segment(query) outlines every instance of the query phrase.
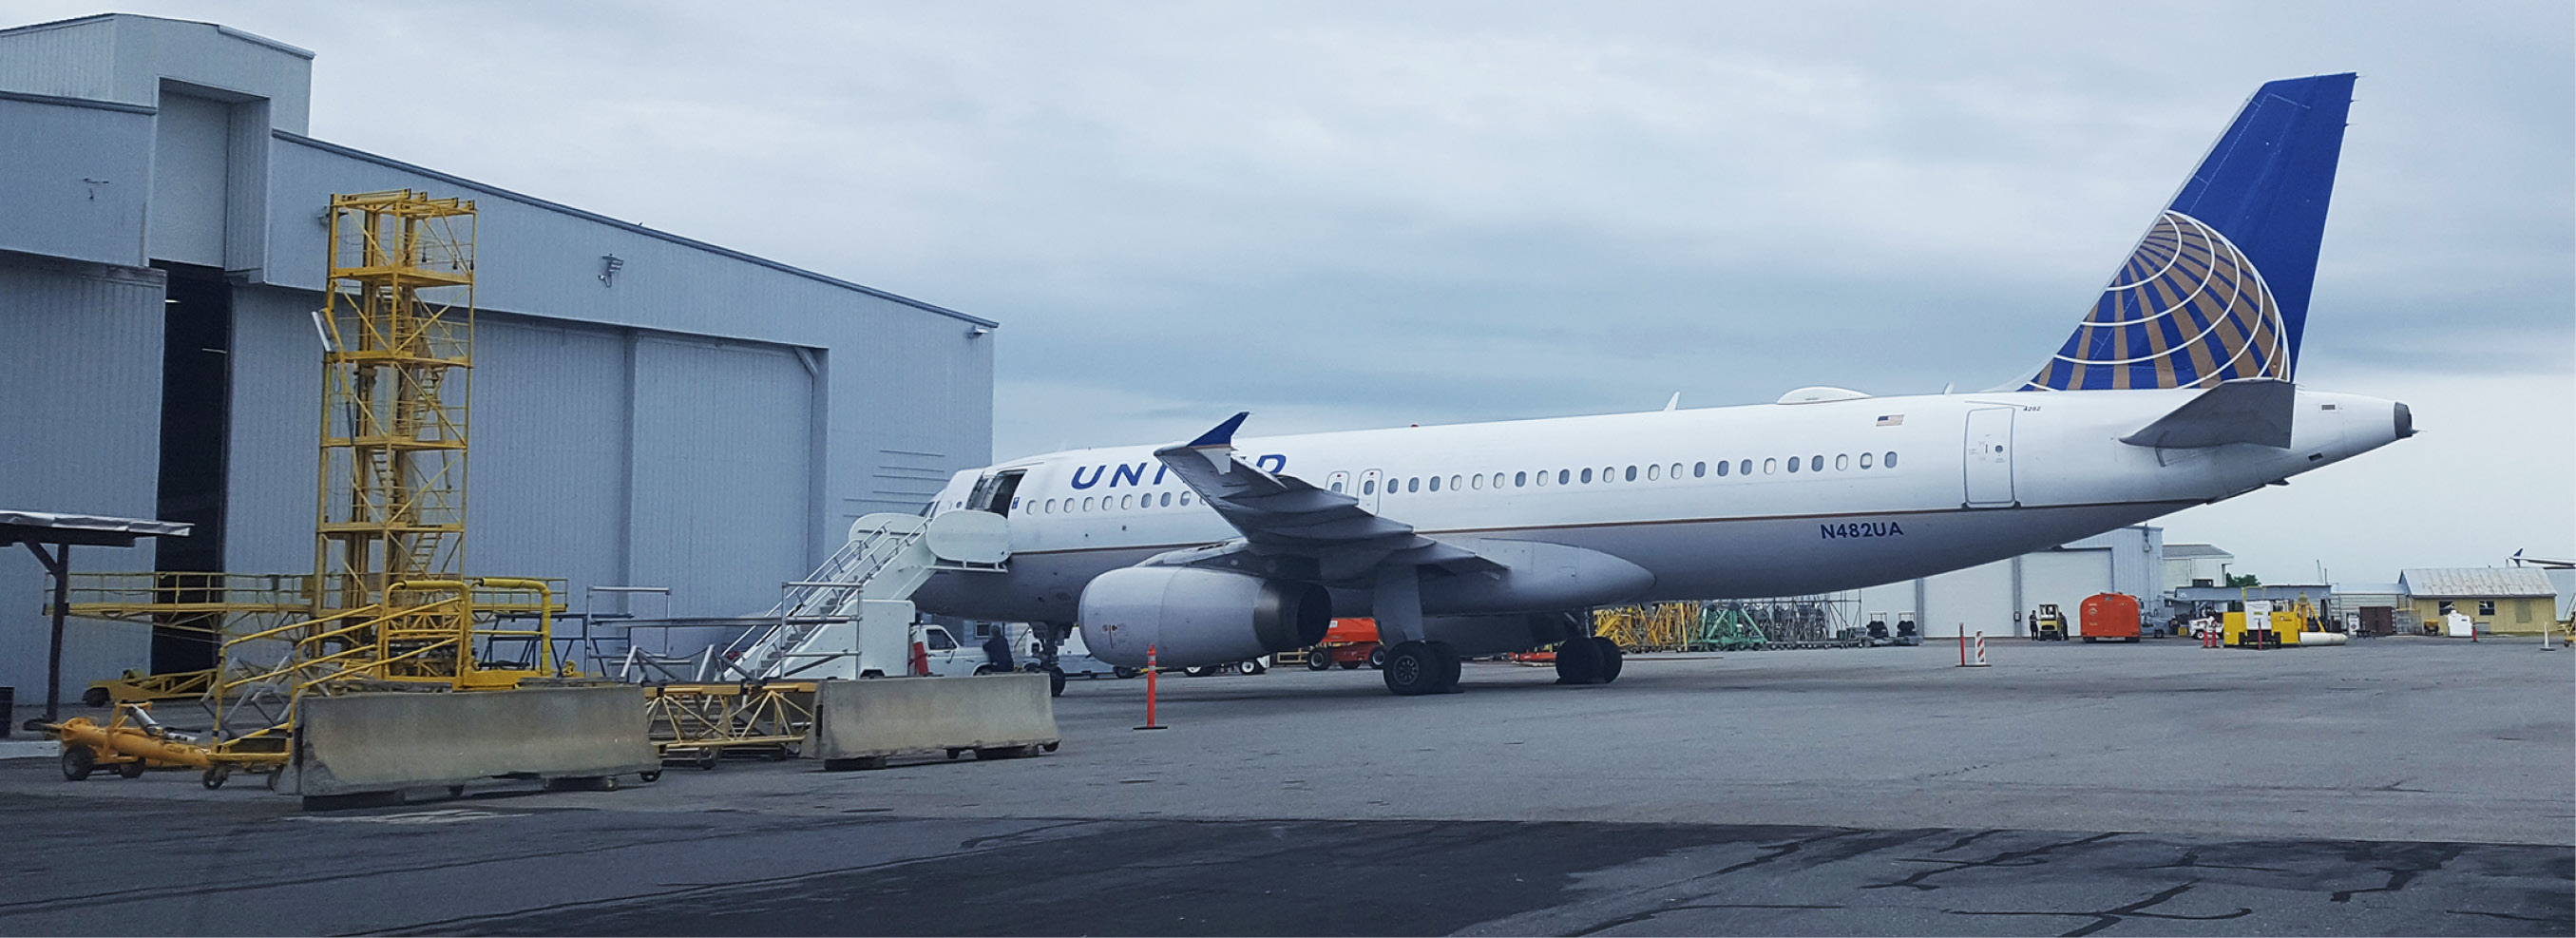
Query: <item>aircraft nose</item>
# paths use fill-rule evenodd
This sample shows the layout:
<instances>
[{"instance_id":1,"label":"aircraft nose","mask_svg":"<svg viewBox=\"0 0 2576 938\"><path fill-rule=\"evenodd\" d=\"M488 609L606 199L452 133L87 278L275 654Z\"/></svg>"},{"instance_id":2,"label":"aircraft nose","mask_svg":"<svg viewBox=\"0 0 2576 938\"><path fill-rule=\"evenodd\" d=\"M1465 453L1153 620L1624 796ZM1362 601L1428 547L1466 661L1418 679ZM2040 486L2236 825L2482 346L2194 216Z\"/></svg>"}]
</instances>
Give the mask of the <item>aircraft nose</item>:
<instances>
[{"instance_id":1,"label":"aircraft nose","mask_svg":"<svg viewBox=\"0 0 2576 938\"><path fill-rule=\"evenodd\" d=\"M2415 432L2410 408L2402 402L2396 402L2393 409L2395 438L2400 440L2410 438Z\"/></svg>"}]
</instances>

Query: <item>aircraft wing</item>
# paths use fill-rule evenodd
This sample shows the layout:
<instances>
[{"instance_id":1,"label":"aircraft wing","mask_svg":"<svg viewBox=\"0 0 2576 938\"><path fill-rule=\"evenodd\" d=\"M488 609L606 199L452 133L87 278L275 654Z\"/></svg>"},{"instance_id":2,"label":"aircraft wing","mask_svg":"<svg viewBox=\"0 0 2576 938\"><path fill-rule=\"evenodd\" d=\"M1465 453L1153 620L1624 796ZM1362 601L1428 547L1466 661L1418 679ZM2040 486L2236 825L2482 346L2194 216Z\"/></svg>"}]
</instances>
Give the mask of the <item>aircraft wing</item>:
<instances>
[{"instance_id":1,"label":"aircraft wing","mask_svg":"<svg viewBox=\"0 0 2576 938\"><path fill-rule=\"evenodd\" d=\"M2136 432L2121 438L2122 443L2145 447L2185 449L2211 447L2240 442L2287 449L2292 442L2292 418L2295 407L2295 387L2290 381L2258 378L2232 380L2214 386Z\"/></svg>"},{"instance_id":2,"label":"aircraft wing","mask_svg":"<svg viewBox=\"0 0 2576 938\"><path fill-rule=\"evenodd\" d=\"M1191 441L1159 447L1154 456L1243 536L1242 544L1170 554L1160 562L1197 564L1248 552L1275 557L1298 558L1313 561L1313 572L1303 577L1329 582L1355 579L1385 560L1440 568L1453 573L1497 571L1503 568L1469 550L1417 535L1412 526L1365 511L1351 495L1323 490L1292 475L1268 472L1237 457L1232 442L1233 433L1249 415L1244 411Z\"/></svg>"}]
</instances>

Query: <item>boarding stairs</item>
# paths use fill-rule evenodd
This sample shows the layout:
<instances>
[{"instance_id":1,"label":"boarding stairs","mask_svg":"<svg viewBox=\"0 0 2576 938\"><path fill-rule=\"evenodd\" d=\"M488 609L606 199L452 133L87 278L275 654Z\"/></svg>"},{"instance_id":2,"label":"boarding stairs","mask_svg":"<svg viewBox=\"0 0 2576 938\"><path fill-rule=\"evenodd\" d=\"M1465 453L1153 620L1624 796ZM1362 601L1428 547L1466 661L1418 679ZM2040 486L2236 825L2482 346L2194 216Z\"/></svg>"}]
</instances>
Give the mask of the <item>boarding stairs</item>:
<instances>
[{"instance_id":1,"label":"boarding stairs","mask_svg":"<svg viewBox=\"0 0 2576 938\"><path fill-rule=\"evenodd\" d=\"M852 653L855 649L813 647L837 633L827 626L850 623L874 610L895 610L909 628L911 596L939 571L1006 572L1008 553L1007 524L1001 516L979 511L950 511L931 517L890 513L869 514L853 523L847 542L805 579L785 584L782 599L759 619L767 623L746 633L718 654L704 659L702 679L773 679L788 676L801 664Z\"/></svg>"}]
</instances>

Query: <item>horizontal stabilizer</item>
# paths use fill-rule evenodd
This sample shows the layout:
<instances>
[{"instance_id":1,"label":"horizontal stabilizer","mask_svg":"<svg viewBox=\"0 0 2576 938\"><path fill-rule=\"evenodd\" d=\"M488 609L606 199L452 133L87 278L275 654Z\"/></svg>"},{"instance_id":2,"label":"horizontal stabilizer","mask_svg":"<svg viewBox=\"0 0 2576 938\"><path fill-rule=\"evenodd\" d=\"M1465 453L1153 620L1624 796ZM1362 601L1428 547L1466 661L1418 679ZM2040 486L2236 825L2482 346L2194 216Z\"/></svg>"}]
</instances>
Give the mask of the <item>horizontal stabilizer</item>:
<instances>
[{"instance_id":1,"label":"horizontal stabilizer","mask_svg":"<svg viewBox=\"0 0 2576 938\"><path fill-rule=\"evenodd\" d=\"M2292 382L2274 379L2241 379L2221 383L2120 441L2143 447L2172 448L2203 448L2235 443L2251 443L2283 449L2291 447L2295 389Z\"/></svg>"}]
</instances>

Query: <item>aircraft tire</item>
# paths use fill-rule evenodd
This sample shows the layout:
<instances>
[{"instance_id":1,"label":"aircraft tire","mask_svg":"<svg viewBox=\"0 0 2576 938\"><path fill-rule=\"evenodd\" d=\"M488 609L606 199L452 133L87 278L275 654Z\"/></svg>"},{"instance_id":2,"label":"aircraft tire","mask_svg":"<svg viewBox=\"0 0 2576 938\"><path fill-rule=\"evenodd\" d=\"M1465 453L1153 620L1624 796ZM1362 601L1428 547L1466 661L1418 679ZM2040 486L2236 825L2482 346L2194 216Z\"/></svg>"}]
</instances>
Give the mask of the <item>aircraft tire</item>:
<instances>
[{"instance_id":1,"label":"aircraft tire","mask_svg":"<svg viewBox=\"0 0 2576 938\"><path fill-rule=\"evenodd\" d=\"M1441 667L1440 680L1430 693L1459 693L1463 666L1463 660L1449 643L1435 641L1426 643L1432 650L1434 659Z\"/></svg>"},{"instance_id":2,"label":"aircraft tire","mask_svg":"<svg viewBox=\"0 0 2576 938\"><path fill-rule=\"evenodd\" d=\"M1408 641L1400 643L1388 650L1382 676L1389 691L1397 696L1411 696L1438 692L1445 672L1429 643Z\"/></svg>"},{"instance_id":3,"label":"aircraft tire","mask_svg":"<svg viewBox=\"0 0 2576 938\"><path fill-rule=\"evenodd\" d=\"M1595 637L1591 640L1595 647L1598 664L1597 672L1601 683L1607 684L1615 681L1621 673L1625 654L1615 641L1606 637Z\"/></svg>"},{"instance_id":4,"label":"aircraft tire","mask_svg":"<svg viewBox=\"0 0 2576 938\"><path fill-rule=\"evenodd\" d=\"M1587 637L1577 637L1561 643L1556 650L1555 664L1559 684L1571 685L1600 683L1600 646Z\"/></svg>"}]
</instances>

